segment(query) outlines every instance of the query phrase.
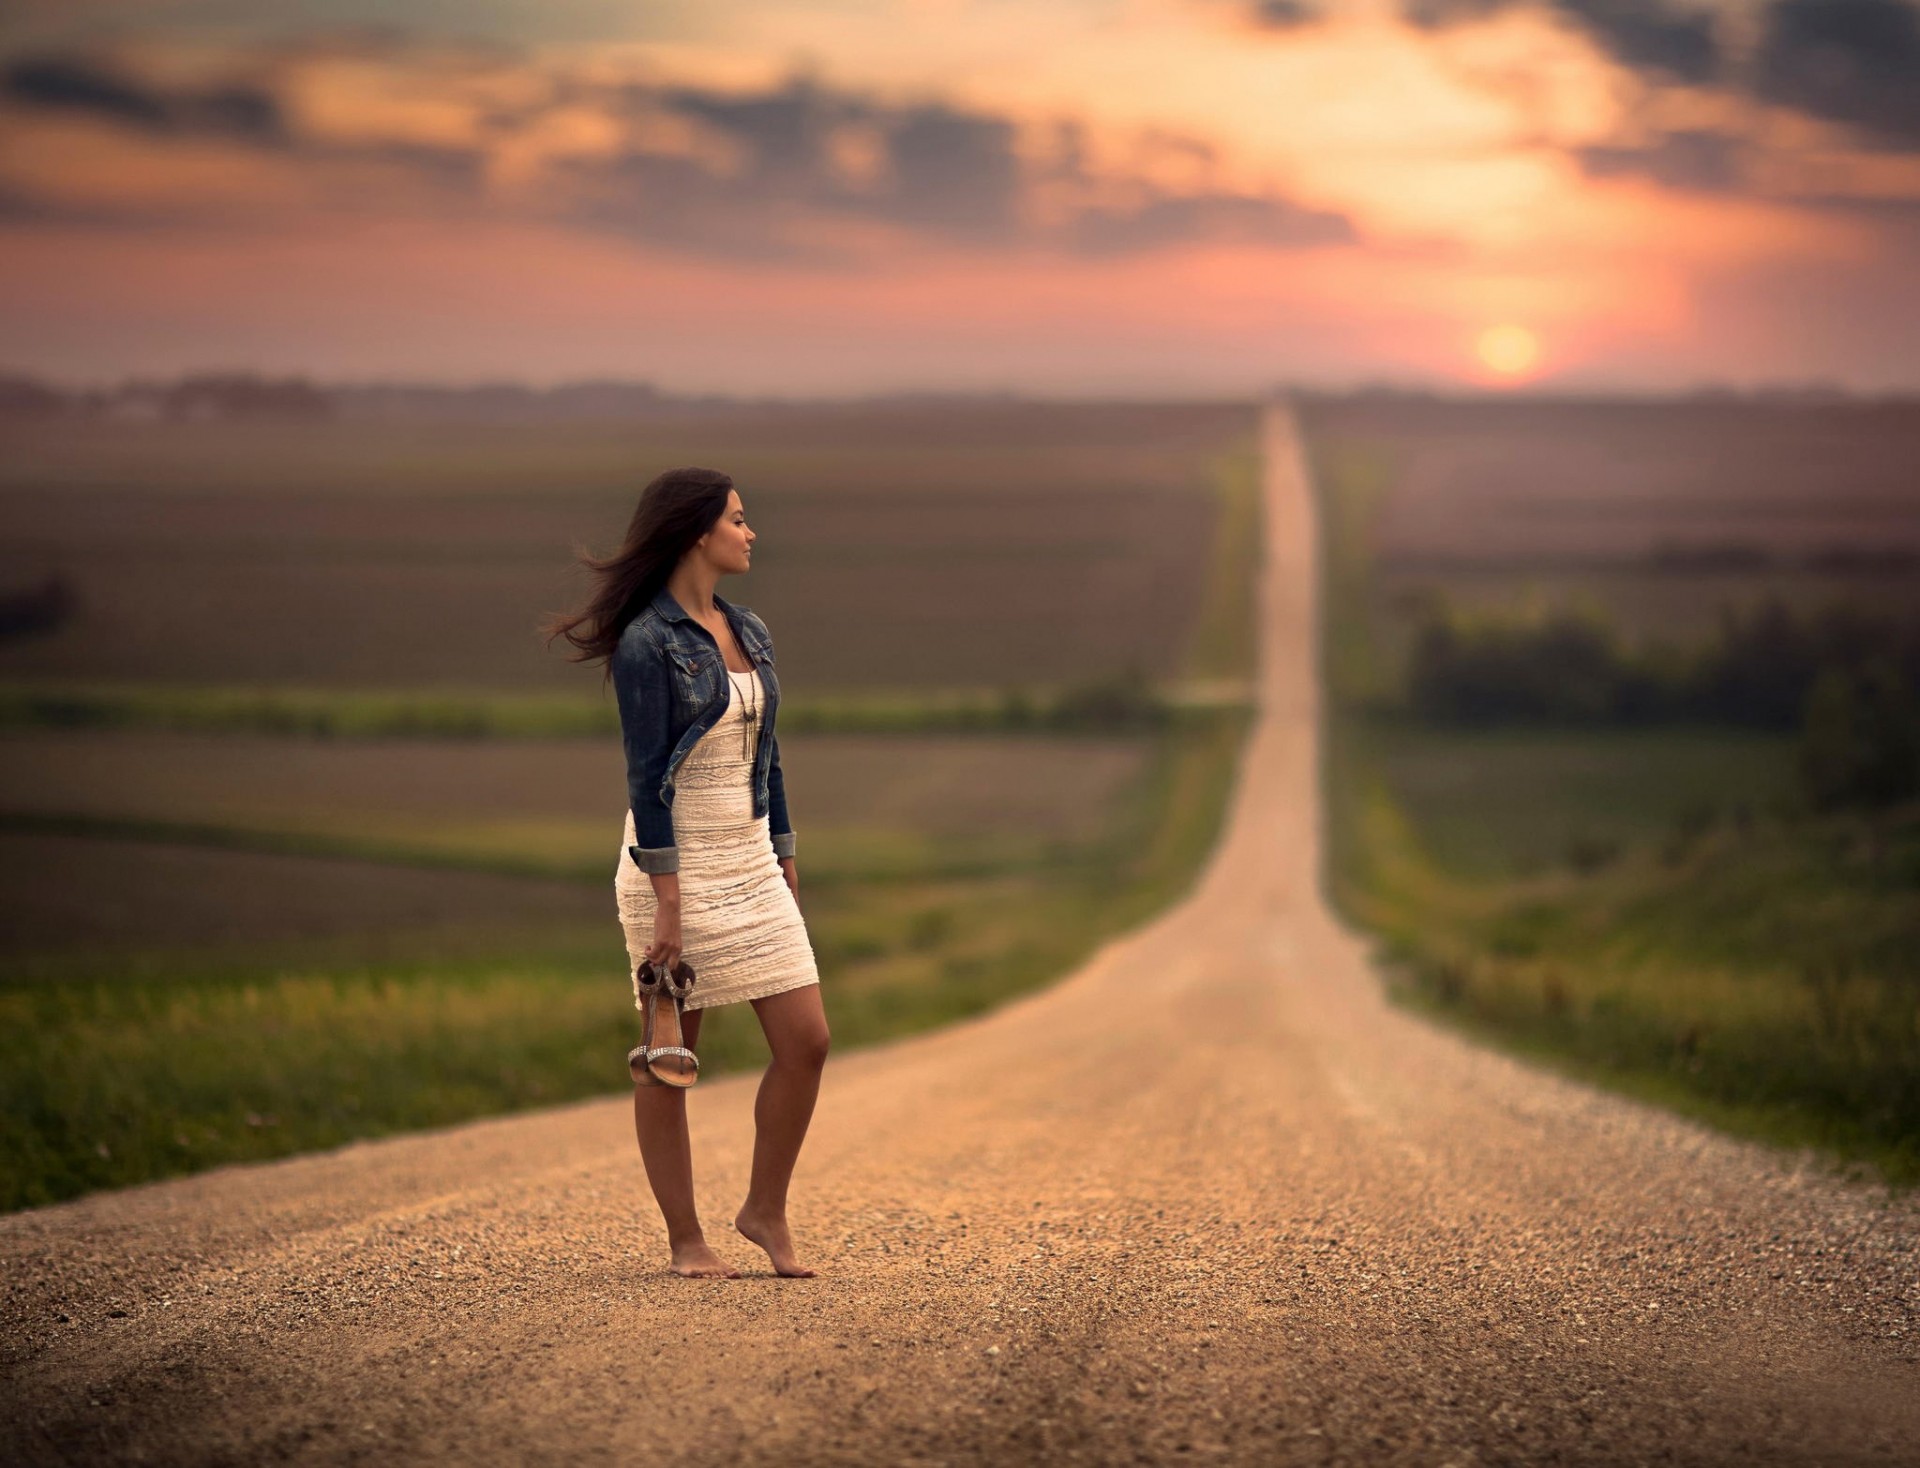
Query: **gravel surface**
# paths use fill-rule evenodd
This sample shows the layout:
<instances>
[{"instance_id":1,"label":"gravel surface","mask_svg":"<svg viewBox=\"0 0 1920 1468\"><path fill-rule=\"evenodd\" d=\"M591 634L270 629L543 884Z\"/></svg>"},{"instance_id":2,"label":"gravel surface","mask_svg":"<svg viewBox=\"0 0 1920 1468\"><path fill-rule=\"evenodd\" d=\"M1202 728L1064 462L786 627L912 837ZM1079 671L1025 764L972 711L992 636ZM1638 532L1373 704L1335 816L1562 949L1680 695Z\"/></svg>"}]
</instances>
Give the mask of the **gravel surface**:
<instances>
[{"instance_id":1,"label":"gravel surface","mask_svg":"<svg viewBox=\"0 0 1920 1468\"><path fill-rule=\"evenodd\" d=\"M833 1059L795 1192L795 1233L821 1278L782 1282L729 1226L750 1159L752 1078L704 1082L691 1098L698 1182L711 1237L750 1274L736 1281L683 1281L665 1273L664 1237L641 1174L626 1096L125 1191L1 1219L7 1397L0 1452L6 1462L635 1462L1140 1463L1215 1459L1267 1463L1912 1463L1920 1460L1920 1376L1915 1347L1920 1205L1478 1048L1386 1005L1359 941L1330 918L1316 892L1311 522L1289 415L1268 419L1270 532L1261 718L1225 838L1193 896L1044 993L936 1035Z\"/></svg>"}]
</instances>

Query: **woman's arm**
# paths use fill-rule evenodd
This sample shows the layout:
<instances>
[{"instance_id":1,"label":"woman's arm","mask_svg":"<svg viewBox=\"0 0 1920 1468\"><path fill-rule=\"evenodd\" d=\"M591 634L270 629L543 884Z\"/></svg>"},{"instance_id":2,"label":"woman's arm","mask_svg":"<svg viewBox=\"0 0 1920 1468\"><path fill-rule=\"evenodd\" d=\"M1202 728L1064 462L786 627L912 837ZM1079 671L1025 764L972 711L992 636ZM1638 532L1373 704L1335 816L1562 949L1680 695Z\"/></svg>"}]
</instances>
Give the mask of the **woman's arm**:
<instances>
[{"instance_id":1,"label":"woman's arm","mask_svg":"<svg viewBox=\"0 0 1920 1468\"><path fill-rule=\"evenodd\" d=\"M792 829L787 806L777 736L769 731L770 749L769 795L770 804L769 825L775 856L785 860L795 856L795 835Z\"/></svg>"},{"instance_id":2,"label":"woman's arm","mask_svg":"<svg viewBox=\"0 0 1920 1468\"><path fill-rule=\"evenodd\" d=\"M788 814L777 739L770 734L772 741L770 756L770 813L769 828L772 835L772 846L787 885L797 902L799 893L795 854L795 837Z\"/></svg>"},{"instance_id":3,"label":"woman's arm","mask_svg":"<svg viewBox=\"0 0 1920 1468\"><path fill-rule=\"evenodd\" d=\"M645 634L630 624L618 643L611 664L625 752L630 807L633 813L636 841L627 851L641 871L651 874L677 873L679 864L670 808L660 797L659 791L671 753L669 742L671 696L664 656Z\"/></svg>"}]
</instances>

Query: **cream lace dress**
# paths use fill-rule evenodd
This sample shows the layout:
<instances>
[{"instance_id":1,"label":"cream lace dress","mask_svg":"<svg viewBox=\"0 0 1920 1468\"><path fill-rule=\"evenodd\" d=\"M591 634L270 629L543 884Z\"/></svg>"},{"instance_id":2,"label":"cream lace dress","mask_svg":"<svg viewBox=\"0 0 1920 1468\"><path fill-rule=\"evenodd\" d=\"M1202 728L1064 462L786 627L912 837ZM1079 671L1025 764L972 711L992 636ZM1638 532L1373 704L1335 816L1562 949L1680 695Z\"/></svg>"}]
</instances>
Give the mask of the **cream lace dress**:
<instances>
[{"instance_id":1,"label":"cream lace dress","mask_svg":"<svg viewBox=\"0 0 1920 1468\"><path fill-rule=\"evenodd\" d=\"M686 1006L690 1010L758 998L819 982L816 961L800 910L772 850L768 815L753 816L753 758L764 689L756 672L728 671L731 699L721 718L693 745L676 774L672 816L681 890L683 956L696 975ZM634 864L625 849L636 840L631 809L627 811L618 859L615 893L632 975L652 942L657 907L650 877Z\"/></svg>"}]
</instances>

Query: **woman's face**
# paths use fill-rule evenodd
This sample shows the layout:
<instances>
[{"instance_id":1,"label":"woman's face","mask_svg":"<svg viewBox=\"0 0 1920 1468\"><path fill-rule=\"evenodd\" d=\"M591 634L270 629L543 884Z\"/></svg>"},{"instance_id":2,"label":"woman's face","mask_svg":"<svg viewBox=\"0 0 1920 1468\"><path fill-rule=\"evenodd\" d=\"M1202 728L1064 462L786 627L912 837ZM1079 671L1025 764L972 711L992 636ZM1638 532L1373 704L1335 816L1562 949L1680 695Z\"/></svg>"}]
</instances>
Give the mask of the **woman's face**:
<instances>
[{"instance_id":1,"label":"woman's face","mask_svg":"<svg viewBox=\"0 0 1920 1468\"><path fill-rule=\"evenodd\" d=\"M747 524L738 490L730 490L726 507L716 522L696 544L720 574L738 574L750 569L751 544L756 537Z\"/></svg>"}]
</instances>

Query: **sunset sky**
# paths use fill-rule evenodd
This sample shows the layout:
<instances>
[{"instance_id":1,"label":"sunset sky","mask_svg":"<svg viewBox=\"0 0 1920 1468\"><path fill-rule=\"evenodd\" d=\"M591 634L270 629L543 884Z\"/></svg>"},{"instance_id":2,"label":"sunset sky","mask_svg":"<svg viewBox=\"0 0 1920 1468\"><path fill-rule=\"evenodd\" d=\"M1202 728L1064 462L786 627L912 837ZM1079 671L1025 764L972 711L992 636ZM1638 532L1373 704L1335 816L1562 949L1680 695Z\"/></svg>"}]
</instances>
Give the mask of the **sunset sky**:
<instances>
[{"instance_id":1,"label":"sunset sky","mask_svg":"<svg viewBox=\"0 0 1920 1468\"><path fill-rule=\"evenodd\" d=\"M1920 0L832 0L782 4L609 0L14 0L0 24L0 368L90 384L137 373L240 367L340 379L648 378L669 389L814 394L919 388L1195 394L1365 382L1649 390L1827 381L1868 389L1920 388Z\"/></svg>"}]
</instances>

